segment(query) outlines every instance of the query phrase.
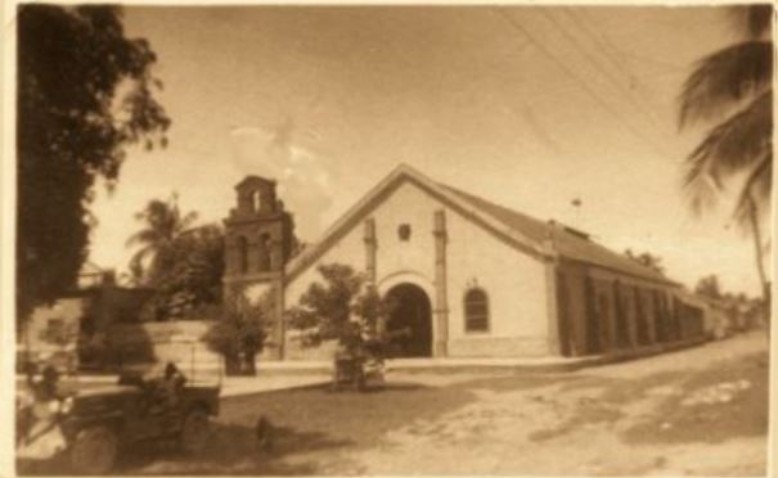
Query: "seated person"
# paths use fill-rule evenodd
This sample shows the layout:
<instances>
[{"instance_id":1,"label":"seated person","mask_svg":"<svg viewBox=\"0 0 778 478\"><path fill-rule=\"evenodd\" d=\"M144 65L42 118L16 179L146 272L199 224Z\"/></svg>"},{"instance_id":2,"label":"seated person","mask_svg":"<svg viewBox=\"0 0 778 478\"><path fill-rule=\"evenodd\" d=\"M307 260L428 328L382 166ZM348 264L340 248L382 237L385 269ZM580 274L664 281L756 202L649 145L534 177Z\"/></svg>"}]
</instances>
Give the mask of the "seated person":
<instances>
[{"instance_id":1,"label":"seated person","mask_svg":"<svg viewBox=\"0 0 778 478\"><path fill-rule=\"evenodd\" d=\"M174 363L168 362L165 368L165 371L163 379L163 385L169 402L171 406L177 405L181 390L186 382L186 378L185 377Z\"/></svg>"},{"instance_id":2,"label":"seated person","mask_svg":"<svg viewBox=\"0 0 778 478\"><path fill-rule=\"evenodd\" d=\"M164 371L160 377L158 368L152 372L151 378L146 381L148 389L152 396L152 410L160 411L166 408L174 408L178 403L181 390L186 382L186 378L174 363L168 362L165 366Z\"/></svg>"}]
</instances>

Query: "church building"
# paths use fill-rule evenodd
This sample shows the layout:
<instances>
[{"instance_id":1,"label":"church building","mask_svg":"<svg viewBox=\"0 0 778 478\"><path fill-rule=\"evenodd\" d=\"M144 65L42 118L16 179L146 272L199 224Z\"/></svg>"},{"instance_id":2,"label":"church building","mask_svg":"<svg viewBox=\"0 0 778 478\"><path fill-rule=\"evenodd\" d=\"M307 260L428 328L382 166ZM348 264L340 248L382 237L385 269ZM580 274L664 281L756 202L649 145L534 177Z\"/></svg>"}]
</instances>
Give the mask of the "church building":
<instances>
[{"instance_id":1,"label":"church building","mask_svg":"<svg viewBox=\"0 0 778 478\"><path fill-rule=\"evenodd\" d=\"M322 235L318 241L294 256L294 221L277 196L274 181L251 175L237 185L237 206L226 220L225 290L237 290L247 295L274 294L275 325L266 356L284 360L309 359L281 318L285 309L294 306L312 283L322 281L316 267L323 264L342 263L365 275L382 296L392 296L397 306L386 324L387 330L404 329L412 331L402 350L402 356L443 358L577 356L628 352L664 343L675 343L703 336L702 312L683 301L681 286L661 273L597 243L585 233L556 222L539 220L438 182L406 165L400 165L363 197Z\"/></svg>"}]
</instances>

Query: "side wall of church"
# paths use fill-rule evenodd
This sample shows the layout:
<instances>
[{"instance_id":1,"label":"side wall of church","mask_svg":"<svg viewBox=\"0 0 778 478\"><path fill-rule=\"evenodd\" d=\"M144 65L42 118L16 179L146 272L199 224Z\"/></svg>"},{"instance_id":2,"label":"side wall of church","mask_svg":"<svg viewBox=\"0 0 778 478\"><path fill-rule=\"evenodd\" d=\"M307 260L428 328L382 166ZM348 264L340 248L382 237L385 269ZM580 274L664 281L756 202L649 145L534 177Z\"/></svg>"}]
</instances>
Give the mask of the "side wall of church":
<instances>
[{"instance_id":1,"label":"side wall of church","mask_svg":"<svg viewBox=\"0 0 778 478\"><path fill-rule=\"evenodd\" d=\"M364 219L373 218L377 248L375 255L376 283L382 295L398 284L409 282L420 287L427 293L434 311L436 307L436 239L434 233L436 211L444 210L447 234L446 253L446 288L448 308L447 335L447 355L453 357L503 357L544 355L548 353L548 315L546 269L541 261L511 247L412 183L405 182L383 200L362 220L350 226L348 232L301 274L288 283L285 292L285 307L294 306L310 284L320 280L317 265L333 263L348 264L358 271L366 272L367 252L364 237ZM481 288L488 297L488 325L485 331L467 331L465 316L465 294L473 288ZM288 331L287 359L326 358L331 349L303 350L293 342L298 342L293 331ZM441 333L433 316L433 338ZM401 237L400 228L411 231L407 240Z\"/></svg>"},{"instance_id":2,"label":"side wall of church","mask_svg":"<svg viewBox=\"0 0 778 478\"><path fill-rule=\"evenodd\" d=\"M704 310L681 298L679 287L638 278L592 266L564 260L560 267L559 280L564 283L564 292L558 299L564 303L559 319L562 327L567 326L568 333L564 337L563 354L573 356L614 353L619 354L654 346L701 339L704 334Z\"/></svg>"},{"instance_id":3,"label":"side wall of church","mask_svg":"<svg viewBox=\"0 0 778 478\"><path fill-rule=\"evenodd\" d=\"M485 230L453 211L447 211L449 222L448 262L449 274L448 288L450 352L452 356L477 357L539 356L548 354L548 335L549 315L547 294L554 292L547 289L545 265L540 259L534 258L506 244ZM488 332L470 332L466 330L465 309L465 294L473 287L481 288L489 298L490 318Z\"/></svg>"}]
</instances>

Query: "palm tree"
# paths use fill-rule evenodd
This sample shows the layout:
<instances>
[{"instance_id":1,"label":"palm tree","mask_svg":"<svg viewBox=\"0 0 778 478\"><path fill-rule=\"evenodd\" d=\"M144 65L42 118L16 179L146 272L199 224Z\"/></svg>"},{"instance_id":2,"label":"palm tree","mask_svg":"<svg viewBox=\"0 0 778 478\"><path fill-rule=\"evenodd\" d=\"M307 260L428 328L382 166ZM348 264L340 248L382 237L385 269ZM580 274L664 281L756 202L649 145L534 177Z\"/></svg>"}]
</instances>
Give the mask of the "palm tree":
<instances>
[{"instance_id":1,"label":"palm tree","mask_svg":"<svg viewBox=\"0 0 778 478\"><path fill-rule=\"evenodd\" d=\"M187 231L197 218L197 212L189 212L183 215L178 206L178 195L174 192L168 201L155 199L148 202L144 209L135 215L136 219L144 224L144 228L131 236L127 241L127 247L141 247L131 258L129 269L138 282L153 286L158 278L163 275L174 255L174 245L179 237Z\"/></svg>"},{"instance_id":2,"label":"palm tree","mask_svg":"<svg viewBox=\"0 0 778 478\"><path fill-rule=\"evenodd\" d=\"M680 98L680 124L681 129L698 121L718 121L687 158L684 185L690 196L692 208L697 213L714 205L716 198L727 184L743 178L733 215L739 225L753 236L758 270L765 302L769 305L769 284L764 264L765 247L760 220L769 220L773 152L772 143L772 98L773 48L770 32L773 11L771 4L734 7L732 11L744 28L744 38L735 44L713 53L699 61L685 83Z\"/></svg>"}]
</instances>

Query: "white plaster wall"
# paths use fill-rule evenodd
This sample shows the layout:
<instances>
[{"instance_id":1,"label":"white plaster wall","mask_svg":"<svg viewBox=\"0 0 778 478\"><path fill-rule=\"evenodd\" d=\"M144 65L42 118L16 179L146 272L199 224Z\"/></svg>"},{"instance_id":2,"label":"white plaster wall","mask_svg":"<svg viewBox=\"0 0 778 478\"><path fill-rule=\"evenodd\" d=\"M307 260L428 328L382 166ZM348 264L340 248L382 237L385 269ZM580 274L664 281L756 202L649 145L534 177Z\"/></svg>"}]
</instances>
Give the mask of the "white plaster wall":
<instances>
[{"instance_id":1,"label":"white plaster wall","mask_svg":"<svg viewBox=\"0 0 778 478\"><path fill-rule=\"evenodd\" d=\"M435 240L433 234L435 210L445 209L448 232L448 276L449 340L457 343L452 355L461 350L463 355L487 355L490 343L501 343L501 355L512 355L511 344L535 343L532 354L543 353L548 332L548 319L545 270L542 262L510 247L477 225L450 209L418 187L406 181L369 215L375 220L377 244L376 274L380 292L384 293L394 285L406 281L415 283L427 291L434 310ZM359 222L334 246L289 284L285 292L286 307L294 306L311 282L320 280L316 266L336 262L352 265L356 270L364 271L366 261L363 222ZM490 328L488 332L466 333L464 323L464 294L469 287L476 284L488 293L490 301ZM400 241L397 231L401 223L411 226L410 241ZM507 338L519 340L505 344ZM517 348L515 355L526 354ZM537 344L542 344L543 351L539 352ZM433 319L433 335L437 332Z\"/></svg>"},{"instance_id":2,"label":"white plaster wall","mask_svg":"<svg viewBox=\"0 0 778 478\"><path fill-rule=\"evenodd\" d=\"M526 338L546 338L548 334L547 292L545 267L542 262L507 245L483 229L452 211L446 211L449 236L448 250L449 339L476 340L486 335L497 338L513 337ZM478 286L488 293L490 310L490 329L488 334L465 332L464 309L464 294L471 286Z\"/></svg>"},{"instance_id":3,"label":"white plaster wall","mask_svg":"<svg viewBox=\"0 0 778 478\"><path fill-rule=\"evenodd\" d=\"M289 308L298 305L300 298L313 282L322 282L321 274L317 270L320 265L335 263L350 265L358 272L365 272L366 257L362 223L360 222L339 241L300 274L286 285L284 293L285 308Z\"/></svg>"}]
</instances>

